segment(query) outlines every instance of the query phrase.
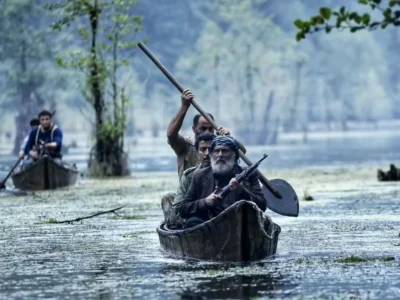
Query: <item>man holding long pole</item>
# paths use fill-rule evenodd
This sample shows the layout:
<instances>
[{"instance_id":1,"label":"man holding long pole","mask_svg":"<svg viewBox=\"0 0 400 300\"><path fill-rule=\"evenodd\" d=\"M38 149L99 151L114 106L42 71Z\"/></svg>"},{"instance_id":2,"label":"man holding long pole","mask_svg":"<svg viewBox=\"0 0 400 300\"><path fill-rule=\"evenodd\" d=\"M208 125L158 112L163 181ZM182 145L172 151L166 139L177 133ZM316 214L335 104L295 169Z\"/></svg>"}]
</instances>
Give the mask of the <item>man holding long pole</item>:
<instances>
[{"instance_id":1,"label":"man holding long pole","mask_svg":"<svg viewBox=\"0 0 400 300\"><path fill-rule=\"evenodd\" d=\"M186 88L181 95L181 106L176 114L169 124L167 134L169 144L176 154L178 162L178 174L180 179L184 171L199 164L198 156L194 141L201 134L207 132L214 134L215 132L214 128L204 117L199 114L194 116L192 129L195 136L194 140L188 137L182 136L179 132L182 126L183 122L194 96L190 90ZM220 126L216 134L219 135L230 135L230 131ZM239 143L240 148L245 154L246 149ZM208 114L214 121L214 117L208 113Z\"/></svg>"},{"instance_id":2,"label":"man holding long pole","mask_svg":"<svg viewBox=\"0 0 400 300\"><path fill-rule=\"evenodd\" d=\"M267 207L277 213L286 216L297 217L299 213L299 202L295 191L289 183L282 179L275 179L270 181L258 170L257 170L260 182L263 184L262 188L264 196L267 201ZM150 59L170 81L182 94L184 90L181 84L177 81L161 62L156 58L144 44L141 41L138 46ZM219 130L220 128L205 110L192 98L191 103L204 118L211 124L214 129ZM239 151L239 156L248 166L252 165L252 163L240 149Z\"/></svg>"}]
</instances>

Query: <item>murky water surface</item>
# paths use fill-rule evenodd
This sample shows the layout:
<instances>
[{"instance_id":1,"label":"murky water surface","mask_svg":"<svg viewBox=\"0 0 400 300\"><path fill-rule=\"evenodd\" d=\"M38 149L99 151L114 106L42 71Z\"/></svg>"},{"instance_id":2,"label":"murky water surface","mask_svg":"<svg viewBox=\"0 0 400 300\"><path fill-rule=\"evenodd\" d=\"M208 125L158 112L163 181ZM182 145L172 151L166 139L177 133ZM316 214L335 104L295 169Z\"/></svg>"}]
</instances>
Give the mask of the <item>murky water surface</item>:
<instances>
[{"instance_id":1,"label":"murky water surface","mask_svg":"<svg viewBox=\"0 0 400 300\"><path fill-rule=\"evenodd\" d=\"M265 298L306 299L400 299L400 191L398 183L378 183L375 177L377 165L349 166L345 167L317 168L299 168L292 170L269 170L264 173L270 178L285 178L292 184L301 199L305 189L316 201L301 201L301 209L299 218L286 218L269 212L274 220L282 228L276 257L249 264L229 264L180 260L169 257L161 251L155 229L162 217L159 199L164 192L176 190L177 184L177 173L135 174L132 178L117 180L92 180L82 179L76 187L52 192L38 192L15 196L9 193L0 193L0 298L9 299L45 298L86 299L217 299L228 298L261 299ZM111 214L89 219L75 225L59 224L36 224L50 219L67 220L122 206L119 215L130 218L121 218ZM347 263L340 260L356 255L367 260L363 262Z\"/></svg>"}]
</instances>

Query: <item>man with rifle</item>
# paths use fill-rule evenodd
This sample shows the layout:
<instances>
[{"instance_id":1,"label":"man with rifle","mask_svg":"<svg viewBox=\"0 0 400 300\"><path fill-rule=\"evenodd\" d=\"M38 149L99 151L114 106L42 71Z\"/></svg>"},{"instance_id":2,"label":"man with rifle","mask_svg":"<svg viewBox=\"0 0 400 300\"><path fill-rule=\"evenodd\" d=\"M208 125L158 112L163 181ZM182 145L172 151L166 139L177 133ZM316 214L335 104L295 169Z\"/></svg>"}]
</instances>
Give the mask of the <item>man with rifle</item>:
<instances>
[{"instance_id":1,"label":"man with rifle","mask_svg":"<svg viewBox=\"0 0 400 300\"><path fill-rule=\"evenodd\" d=\"M185 228L189 228L202 223L216 216L221 212L239 200L246 200L254 202L262 211L266 210L267 204L260 186L257 172L244 173L247 176L241 176L240 180L235 176L245 170L238 165L239 153L238 154L239 147L237 141L229 136L217 136L211 144L210 153L211 166L198 170L194 173L191 185L186 195L184 200L181 204L179 210L181 218L186 219ZM230 193L226 193L226 187L221 197L222 188L229 186Z\"/></svg>"}]
</instances>

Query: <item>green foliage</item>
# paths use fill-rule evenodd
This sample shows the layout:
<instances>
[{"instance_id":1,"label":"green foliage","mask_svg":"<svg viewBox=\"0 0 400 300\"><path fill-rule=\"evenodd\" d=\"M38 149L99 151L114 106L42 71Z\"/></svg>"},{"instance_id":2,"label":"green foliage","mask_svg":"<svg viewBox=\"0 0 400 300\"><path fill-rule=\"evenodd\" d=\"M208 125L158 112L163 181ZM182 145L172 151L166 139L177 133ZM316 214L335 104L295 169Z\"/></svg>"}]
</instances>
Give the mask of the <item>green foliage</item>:
<instances>
[{"instance_id":1,"label":"green foliage","mask_svg":"<svg viewBox=\"0 0 400 300\"><path fill-rule=\"evenodd\" d=\"M0 4L0 87L4 97L0 104L0 110L18 111L15 143L13 153L17 152L27 129L27 120L36 115L38 110L51 103L55 103L54 99L62 88L65 82L62 78L62 73L55 71L54 59L58 40L45 23L52 16L41 6L40 1L20 0L16 1L10 0L2 0Z\"/></svg>"},{"instance_id":2,"label":"green foliage","mask_svg":"<svg viewBox=\"0 0 400 300\"><path fill-rule=\"evenodd\" d=\"M377 10L381 12L382 16L381 20L371 21L371 15L367 13L362 14L355 11L349 11L344 5L338 11L333 11L329 8L325 7L321 8L318 15L312 17L308 20L302 20L298 19L294 21L294 25L299 29L296 35L296 40L299 41L305 39L306 35L324 30L327 34L333 29L341 30L346 29L353 33L363 29L373 30L378 28L385 29L388 25L400 26L400 0L390 0L385 7L381 0L359 0L359 4L367 6L372 10ZM333 15L332 22L328 22Z\"/></svg>"},{"instance_id":3,"label":"green foliage","mask_svg":"<svg viewBox=\"0 0 400 300\"><path fill-rule=\"evenodd\" d=\"M130 82L122 83L120 78L123 72L129 72L131 52L136 48L135 36L142 28L142 16L131 15L132 6L136 5L137 0L116 0L112 1L90 0L65 0L56 4L50 4L45 7L49 10L61 12L62 18L52 24L52 29L58 31L70 26L77 32L87 48L81 48L67 51L63 56L57 58L57 64L64 68L70 68L81 71L85 76L85 82L78 80L78 87L84 97L92 106L96 114L96 133L97 145L104 145L103 141L108 143L116 144L122 152L124 134L126 127L126 109L129 99L125 92L125 88ZM104 153L104 149L97 151ZM103 157L97 157L103 161Z\"/></svg>"}]
</instances>

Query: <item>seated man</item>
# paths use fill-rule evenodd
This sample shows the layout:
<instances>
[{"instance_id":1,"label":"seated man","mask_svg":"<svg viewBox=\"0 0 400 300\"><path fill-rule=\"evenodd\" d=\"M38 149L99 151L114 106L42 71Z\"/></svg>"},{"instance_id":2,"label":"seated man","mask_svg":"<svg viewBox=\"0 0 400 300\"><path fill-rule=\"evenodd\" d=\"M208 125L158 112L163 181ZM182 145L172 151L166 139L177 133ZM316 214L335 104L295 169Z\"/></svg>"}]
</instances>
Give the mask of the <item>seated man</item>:
<instances>
[{"instance_id":1,"label":"seated man","mask_svg":"<svg viewBox=\"0 0 400 300\"><path fill-rule=\"evenodd\" d=\"M56 162L61 163L62 154L61 153L62 145L62 141L63 137L62 132L57 126L52 124L52 115L48 110L43 110L38 115L40 123L38 128L31 130L28 141L25 147L24 153L34 160L38 160L40 158L41 152L48 155L56 161Z\"/></svg>"},{"instance_id":2,"label":"seated man","mask_svg":"<svg viewBox=\"0 0 400 300\"><path fill-rule=\"evenodd\" d=\"M196 166L185 170L180 180L180 184L178 189L176 193L169 193L162 197L162 207L164 215L165 220L171 228L178 227L182 227L183 223L179 215L179 211L180 205L184 199L188 189L191 183L194 171L200 169L205 168L210 166L210 160L209 153L212 141L216 136L208 131L197 136L195 147L197 154L200 163Z\"/></svg>"},{"instance_id":3,"label":"seated man","mask_svg":"<svg viewBox=\"0 0 400 300\"><path fill-rule=\"evenodd\" d=\"M24 139L22 144L21 145L19 154L19 158L24 159L25 157L24 149L25 149L27 143L29 138L29 133ZM39 125L40 123L38 118L35 118L30 121L30 130L36 129Z\"/></svg>"},{"instance_id":4,"label":"seated man","mask_svg":"<svg viewBox=\"0 0 400 300\"><path fill-rule=\"evenodd\" d=\"M198 170L194 173L191 185L184 200L180 206L180 214L181 218L186 219L185 228L190 228L206 221L216 216L221 212L239 200L244 200L253 201L264 212L266 208L266 201L263 195L259 181L257 172L255 172L246 180L240 183L235 179L235 175L244 170L238 164L239 155L238 151L239 147L235 139L229 136L217 136L212 142L210 152L211 162L211 166L203 169ZM219 190L229 184L232 190L224 199L219 194Z\"/></svg>"}]
</instances>

